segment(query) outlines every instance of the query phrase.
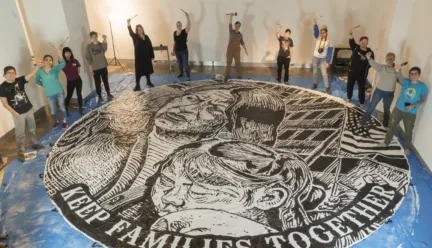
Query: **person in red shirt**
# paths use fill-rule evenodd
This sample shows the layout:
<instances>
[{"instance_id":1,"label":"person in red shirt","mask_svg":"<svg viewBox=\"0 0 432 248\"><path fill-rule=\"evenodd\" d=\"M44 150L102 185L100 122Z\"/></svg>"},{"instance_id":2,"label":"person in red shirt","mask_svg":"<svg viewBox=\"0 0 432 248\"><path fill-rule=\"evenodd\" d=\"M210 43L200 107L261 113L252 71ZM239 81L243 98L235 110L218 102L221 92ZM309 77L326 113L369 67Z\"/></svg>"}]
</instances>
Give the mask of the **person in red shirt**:
<instances>
[{"instance_id":1,"label":"person in red shirt","mask_svg":"<svg viewBox=\"0 0 432 248\"><path fill-rule=\"evenodd\" d=\"M78 101L79 108L79 112L82 116L84 114L83 109L82 86L82 80L79 74L81 65L80 65L79 61L75 59L72 50L68 47L64 47L62 51L62 55L64 60L66 61L66 65L63 69L67 79L67 95L65 101L65 105L67 113L69 114L68 109L69 104L75 90L76 89Z\"/></svg>"}]
</instances>

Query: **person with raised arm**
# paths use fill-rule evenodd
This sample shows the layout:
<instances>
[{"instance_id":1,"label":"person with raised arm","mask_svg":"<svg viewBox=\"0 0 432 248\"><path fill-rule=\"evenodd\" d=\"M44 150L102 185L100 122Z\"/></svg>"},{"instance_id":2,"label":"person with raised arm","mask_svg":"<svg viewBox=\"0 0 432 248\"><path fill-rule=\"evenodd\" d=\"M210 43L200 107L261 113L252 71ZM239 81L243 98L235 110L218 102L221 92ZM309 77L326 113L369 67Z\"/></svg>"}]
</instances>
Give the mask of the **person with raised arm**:
<instances>
[{"instance_id":1,"label":"person with raised arm","mask_svg":"<svg viewBox=\"0 0 432 248\"><path fill-rule=\"evenodd\" d=\"M234 29L233 27L232 20L235 13L230 13L229 28L229 41L227 49L226 58L227 56L227 62L225 74L225 81L227 81L230 76L232 60L234 59L235 62L237 78L240 79L242 78L242 73L240 61L240 54L241 50L240 45L244 48L246 55L248 55L247 49L244 42L242 33L240 31L241 24L239 21L235 22Z\"/></svg>"},{"instance_id":2,"label":"person with raised arm","mask_svg":"<svg viewBox=\"0 0 432 248\"><path fill-rule=\"evenodd\" d=\"M364 108L366 85L366 81L368 73L370 66L366 57L366 54L371 53L371 58L374 59L374 53L371 49L367 47L368 43L368 36L362 36L358 45L353 36L353 30L349 28L349 44L352 51L352 54L350 63L350 67L348 75L347 86L347 102L351 102L352 97L354 88L354 85L357 81L358 87L358 96L360 103L360 107Z\"/></svg>"},{"instance_id":3,"label":"person with raised arm","mask_svg":"<svg viewBox=\"0 0 432 248\"><path fill-rule=\"evenodd\" d=\"M86 58L88 62L89 66L89 72L94 77L96 91L98 95L99 99L98 98L99 103L105 103L104 99L102 98L101 89L101 77L104 84L105 90L107 94L108 99L112 99L115 97L110 94L110 88L108 78L108 63L105 54L108 48L107 40L107 36L105 35L102 36L104 42L99 42L98 37L98 32L93 31L89 34L92 41L91 43L87 45L86 54Z\"/></svg>"},{"instance_id":4,"label":"person with raised arm","mask_svg":"<svg viewBox=\"0 0 432 248\"><path fill-rule=\"evenodd\" d=\"M78 60L74 56L72 50L68 47L64 47L62 51L62 56L66 63L66 65L63 69L67 79L67 95L65 101L66 112L68 113L68 107L71 99L76 88L76 92L78 100L79 111L80 115L84 115L83 108L82 85L82 80L80 76L80 70L81 66Z\"/></svg>"},{"instance_id":5,"label":"person with raised arm","mask_svg":"<svg viewBox=\"0 0 432 248\"><path fill-rule=\"evenodd\" d=\"M319 29L316 18L317 17L313 18L314 26L314 36L316 40L316 45L314 51L312 64L313 70L313 84L312 88L313 90L317 89L318 83L318 69L320 69L323 79L327 94L332 94L330 86L328 77L327 70L331 61L332 55L332 49L330 49L330 39L328 33L328 28L326 25L322 25Z\"/></svg>"},{"instance_id":6,"label":"person with raised arm","mask_svg":"<svg viewBox=\"0 0 432 248\"><path fill-rule=\"evenodd\" d=\"M16 69L12 66L6 66L3 71L6 80L0 85L0 100L5 109L11 113L14 121L17 150L18 160L24 163L25 159L24 153L26 149L25 148L26 128L30 139L31 145L30 147L37 150L45 148L41 145L37 144L36 133L35 135L36 126L34 116L34 109L26 93L25 85L30 79L34 77L42 65L42 61L37 61L35 68L28 74L17 78Z\"/></svg>"},{"instance_id":7,"label":"person with raised arm","mask_svg":"<svg viewBox=\"0 0 432 248\"><path fill-rule=\"evenodd\" d=\"M148 87L155 87L151 81L150 75L154 73L153 66L155 56L154 51L151 40L145 33L143 26L139 24L135 26L135 33L131 27L131 19L128 19L127 21L129 33L132 39L134 44L135 64L136 85L134 91L141 91L140 83L141 77L145 75Z\"/></svg>"},{"instance_id":8,"label":"person with raised arm","mask_svg":"<svg viewBox=\"0 0 432 248\"><path fill-rule=\"evenodd\" d=\"M290 37L291 33L291 29L286 29L283 37L280 34L280 29L284 26L281 24L277 27L276 36L279 42L279 49L277 61L278 67L277 73L278 73L277 81L279 82L281 81L282 67L283 67L285 71L284 74L284 83L288 85L289 77L289 68L292 56L293 56L293 41Z\"/></svg>"},{"instance_id":9,"label":"person with raised arm","mask_svg":"<svg viewBox=\"0 0 432 248\"><path fill-rule=\"evenodd\" d=\"M363 117L361 125L365 125L367 121L369 121L373 112L380 101L383 100L384 108L384 115L383 126L388 127L390 116L390 108L393 101L397 80L397 73L395 69L395 53L388 53L386 56L386 64L378 64L372 57L372 53L367 53L366 56L369 62L370 66L376 70L380 77L380 80L374 91L371 101Z\"/></svg>"},{"instance_id":10,"label":"person with raised arm","mask_svg":"<svg viewBox=\"0 0 432 248\"><path fill-rule=\"evenodd\" d=\"M412 134L416 119L417 112L419 108L427 99L428 91L426 84L419 80L421 73L421 69L418 67L412 67L409 71L409 78L403 77L400 71L401 66L397 65L395 69L397 73L398 81L402 86L400 95L392 112L389 127L384 141L385 142L377 146L381 147L385 147L389 146L394 136L394 134L399 123L402 120L404 124L404 128L405 136L403 144L405 155L409 157L412 140Z\"/></svg>"},{"instance_id":11,"label":"person with raised arm","mask_svg":"<svg viewBox=\"0 0 432 248\"><path fill-rule=\"evenodd\" d=\"M187 38L189 33L191 29L191 23L190 18L188 13L182 10L185 14L187 19L187 25L185 29L182 29L182 23L179 21L177 21L176 26L177 28L173 35L174 39L173 49L171 53L173 57L175 55L177 59L179 68L179 73L178 78L182 77L184 76L183 71L185 71L187 76L186 80L189 81L191 80L190 75L190 68L188 59L189 55L188 53Z\"/></svg>"}]
</instances>

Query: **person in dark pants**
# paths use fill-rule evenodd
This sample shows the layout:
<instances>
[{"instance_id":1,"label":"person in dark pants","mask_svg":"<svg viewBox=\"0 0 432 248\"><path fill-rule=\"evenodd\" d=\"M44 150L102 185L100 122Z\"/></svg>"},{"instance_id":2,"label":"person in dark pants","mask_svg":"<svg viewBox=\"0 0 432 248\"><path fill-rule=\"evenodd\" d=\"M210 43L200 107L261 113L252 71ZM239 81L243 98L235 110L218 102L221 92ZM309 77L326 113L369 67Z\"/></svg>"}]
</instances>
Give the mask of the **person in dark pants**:
<instances>
[{"instance_id":1,"label":"person in dark pants","mask_svg":"<svg viewBox=\"0 0 432 248\"><path fill-rule=\"evenodd\" d=\"M89 64L89 70L90 74L94 77L96 91L99 97L99 103L103 103L104 101L101 94L101 77L104 84L108 99L112 99L115 98L111 95L110 90L108 78L108 69L107 71L108 64L107 60L105 56L105 52L107 51L108 47L106 39L106 35L103 35L103 42L98 42L98 33L94 31L90 32L92 42L87 45L86 57Z\"/></svg>"},{"instance_id":2,"label":"person in dark pants","mask_svg":"<svg viewBox=\"0 0 432 248\"><path fill-rule=\"evenodd\" d=\"M360 107L364 108L366 84L367 77L370 66L367 59L366 54L371 52L371 58L374 59L374 54L372 50L367 47L368 43L368 37L364 36L360 37L360 44L358 45L355 41L352 34L352 28L349 31L350 38L349 43L352 53L350 64L350 69L348 74L347 91L347 102L351 102L352 97L353 93L354 85L357 81L358 87L358 96L360 103Z\"/></svg>"},{"instance_id":3,"label":"person in dark pants","mask_svg":"<svg viewBox=\"0 0 432 248\"><path fill-rule=\"evenodd\" d=\"M83 109L82 86L82 80L79 74L81 65L80 65L79 61L75 59L73 53L69 47L65 47L62 51L62 55L64 60L66 61L66 65L63 69L67 79L67 95L65 101L66 112L69 114L68 107L71 99L76 88L77 98L78 98L79 112L82 116L84 114Z\"/></svg>"},{"instance_id":4,"label":"person in dark pants","mask_svg":"<svg viewBox=\"0 0 432 248\"><path fill-rule=\"evenodd\" d=\"M373 112L380 101L383 100L384 108L384 115L383 126L388 127L390 116L390 108L394 97L394 93L397 81L397 73L394 67L395 55L394 53L388 53L386 56L386 64L379 64L371 58L371 52L365 55L369 61L369 63L376 71L380 76L380 80L374 92L370 103L363 117L362 121L362 125L365 125L370 119Z\"/></svg>"},{"instance_id":5,"label":"person in dark pants","mask_svg":"<svg viewBox=\"0 0 432 248\"><path fill-rule=\"evenodd\" d=\"M403 120L404 126L405 136L403 145L406 157L410 155L410 148L412 140L412 134L416 119L417 112L420 105L427 101L428 90L427 85L419 80L421 73L421 69L418 67L411 68L409 72L409 78L404 78L400 71L400 67L398 64L395 68L397 73L398 81L402 86L401 92L392 113L388 131L385 138L384 143L378 145L378 147L386 147L390 145L397 127L402 119Z\"/></svg>"},{"instance_id":6,"label":"person in dark pants","mask_svg":"<svg viewBox=\"0 0 432 248\"><path fill-rule=\"evenodd\" d=\"M147 81L147 85L150 87L154 87L151 81L150 76L153 72L153 65L155 56L154 51L151 40L145 33L142 25L138 24L135 29L135 34L132 30L131 25L131 19L128 19L127 21L129 33L133 41L135 49L135 61L136 81L136 85L134 91L141 91L140 82L141 76L145 76Z\"/></svg>"},{"instance_id":7,"label":"person in dark pants","mask_svg":"<svg viewBox=\"0 0 432 248\"><path fill-rule=\"evenodd\" d=\"M278 69L277 73L278 73L277 81L280 82L281 80L282 67L283 67L285 71L284 76L284 83L288 85L289 77L289 68L291 60L293 53L293 42L291 38L290 39L291 30L286 28L284 36L280 36L280 30L283 26L281 23L280 25L277 29L276 34L276 36L279 42L279 46L280 48L277 59Z\"/></svg>"},{"instance_id":8,"label":"person in dark pants","mask_svg":"<svg viewBox=\"0 0 432 248\"><path fill-rule=\"evenodd\" d=\"M178 62L179 68L179 73L178 78L182 77L184 76L183 71L186 71L187 81L190 81L190 68L188 62L188 55L187 38L189 31L190 33L191 26L191 22L188 13L182 10L185 14L187 18L187 25L185 29L182 29L182 24L179 20L176 25L178 29L173 33L174 37L173 51L171 52L172 56L176 56Z\"/></svg>"}]
</instances>

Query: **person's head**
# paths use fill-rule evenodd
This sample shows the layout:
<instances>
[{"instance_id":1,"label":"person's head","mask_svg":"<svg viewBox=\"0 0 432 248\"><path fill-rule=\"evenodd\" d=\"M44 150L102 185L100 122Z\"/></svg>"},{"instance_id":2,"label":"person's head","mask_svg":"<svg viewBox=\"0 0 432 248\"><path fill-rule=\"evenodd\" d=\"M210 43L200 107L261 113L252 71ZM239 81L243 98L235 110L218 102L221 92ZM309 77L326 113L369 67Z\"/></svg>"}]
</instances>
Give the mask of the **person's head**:
<instances>
[{"instance_id":1,"label":"person's head","mask_svg":"<svg viewBox=\"0 0 432 248\"><path fill-rule=\"evenodd\" d=\"M395 58L395 54L391 52L389 52L388 54L387 52L386 59L386 65L390 67L393 67L394 66Z\"/></svg>"},{"instance_id":2,"label":"person's head","mask_svg":"<svg viewBox=\"0 0 432 248\"><path fill-rule=\"evenodd\" d=\"M290 29L286 29L285 32L284 36L286 39L290 37L291 33L291 30Z\"/></svg>"},{"instance_id":3,"label":"person's head","mask_svg":"<svg viewBox=\"0 0 432 248\"><path fill-rule=\"evenodd\" d=\"M144 36L145 34L144 29L142 25L138 24L135 29L136 34Z\"/></svg>"},{"instance_id":4,"label":"person's head","mask_svg":"<svg viewBox=\"0 0 432 248\"><path fill-rule=\"evenodd\" d=\"M303 223L307 216L293 214L305 212L300 203L304 201L312 186L312 175L306 163L298 156L289 152L277 152L269 147L238 141L211 140L203 142L192 143L178 149L164 160L157 164L160 174L155 183L152 190L152 200L159 215L163 216L173 212L191 209L211 209L224 211L245 217L261 223L280 229L287 229L287 225L291 218ZM279 219L282 221L277 223L274 219Z\"/></svg>"},{"instance_id":5,"label":"person's head","mask_svg":"<svg viewBox=\"0 0 432 248\"><path fill-rule=\"evenodd\" d=\"M412 67L409 71L409 77L411 81L416 82L419 80L421 73L421 69L418 67Z\"/></svg>"},{"instance_id":6,"label":"person's head","mask_svg":"<svg viewBox=\"0 0 432 248\"><path fill-rule=\"evenodd\" d=\"M320 29L320 36L322 39L326 39L328 36L328 29L326 25L322 25Z\"/></svg>"},{"instance_id":7,"label":"person's head","mask_svg":"<svg viewBox=\"0 0 432 248\"><path fill-rule=\"evenodd\" d=\"M205 88L201 89L187 91L183 96L173 99L157 112L155 118L155 126L159 132L183 134L193 136L204 136L215 133L215 131L223 126L227 118L225 114L226 109L234 100L228 89Z\"/></svg>"},{"instance_id":8,"label":"person's head","mask_svg":"<svg viewBox=\"0 0 432 248\"><path fill-rule=\"evenodd\" d=\"M285 104L281 98L276 95L261 89L239 89L232 92L235 97L235 102L228 107L226 111L228 118L227 129L233 134L234 138L241 140L260 143L260 144L273 145L276 140L278 126L284 118L285 114Z\"/></svg>"},{"instance_id":9,"label":"person's head","mask_svg":"<svg viewBox=\"0 0 432 248\"><path fill-rule=\"evenodd\" d=\"M50 55L45 55L43 58L43 66L46 67L52 67L53 65L53 57Z\"/></svg>"},{"instance_id":10,"label":"person's head","mask_svg":"<svg viewBox=\"0 0 432 248\"><path fill-rule=\"evenodd\" d=\"M361 48L366 48L368 44L368 38L367 36L363 36L360 38L360 42L359 44Z\"/></svg>"},{"instance_id":11,"label":"person's head","mask_svg":"<svg viewBox=\"0 0 432 248\"><path fill-rule=\"evenodd\" d=\"M238 32L241 26L241 22L239 21L235 22L235 26L234 24L235 29L234 27L235 31L237 31Z\"/></svg>"},{"instance_id":12,"label":"person's head","mask_svg":"<svg viewBox=\"0 0 432 248\"><path fill-rule=\"evenodd\" d=\"M73 60L74 58L74 56L72 50L68 47L64 47L62 51L62 55L63 59L67 61L69 60Z\"/></svg>"},{"instance_id":13,"label":"person's head","mask_svg":"<svg viewBox=\"0 0 432 248\"><path fill-rule=\"evenodd\" d=\"M6 81L11 82L15 82L16 78L16 69L12 66L6 66L3 71L4 74L3 74L6 80Z\"/></svg>"},{"instance_id":14,"label":"person's head","mask_svg":"<svg viewBox=\"0 0 432 248\"><path fill-rule=\"evenodd\" d=\"M182 23L179 21L177 21L176 26L177 30L182 30Z\"/></svg>"},{"instance_id":15,"label":"person's head","mask_svg":"<svg viewBox=\"0 0 432 248\"><path fill-rule=\"evenodd\" d=\"M89 35L92 41L93 42L97 42L98 40L98 33L94 31L91 31Z\"/></svg>"}]
</instances>

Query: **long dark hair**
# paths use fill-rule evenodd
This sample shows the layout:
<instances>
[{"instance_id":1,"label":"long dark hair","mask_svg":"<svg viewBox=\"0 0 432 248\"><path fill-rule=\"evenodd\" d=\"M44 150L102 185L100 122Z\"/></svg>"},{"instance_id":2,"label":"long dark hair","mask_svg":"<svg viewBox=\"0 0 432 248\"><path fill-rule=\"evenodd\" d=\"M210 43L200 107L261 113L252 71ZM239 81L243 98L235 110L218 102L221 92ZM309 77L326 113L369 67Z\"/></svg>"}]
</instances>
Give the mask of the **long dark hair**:
<instances>
[{"instance_id":1,"label":"long dark hair","mask_svg":"<svg viewBox=\"0 0 432 248\"><path fill-rule=\"evenodd\" d=\"M62 56L65 61L67 61L65 54L67 52L71 53L71 55L70 60L74 60L74 56L72 50L68 47L64 47L62 51Z\"/></svg>"},{"instance_id":2,"label":"long dark hair","mask_svg":"<svg viewBox=\"0 0 432 248\"><path fill-rule=\"evenodd\" d=\"M139 25L136 25L135 29L135 33L138 35L139 35L138 33L138 29L140 26L143 31L145 37L145 34L146 36L143 26L141 24L137 24Z\"/></svg>"}]
</instances>

